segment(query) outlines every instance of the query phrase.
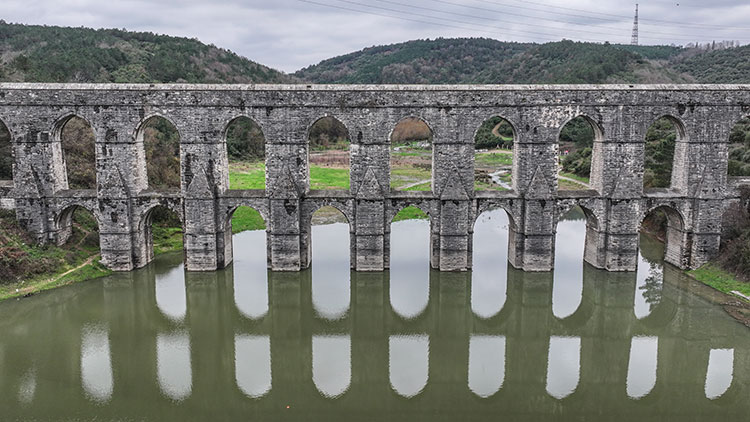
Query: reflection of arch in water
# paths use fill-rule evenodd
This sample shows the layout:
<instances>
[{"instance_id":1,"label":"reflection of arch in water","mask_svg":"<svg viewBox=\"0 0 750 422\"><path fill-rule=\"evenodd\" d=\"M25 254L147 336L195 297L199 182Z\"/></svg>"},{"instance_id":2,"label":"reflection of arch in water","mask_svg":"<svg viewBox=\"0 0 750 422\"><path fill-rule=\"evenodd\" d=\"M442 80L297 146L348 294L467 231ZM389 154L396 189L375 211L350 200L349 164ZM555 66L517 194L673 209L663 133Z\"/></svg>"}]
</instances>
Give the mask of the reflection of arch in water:
<instances>
[{"instance_id":1,"label":"reflection of arch in water","mask_svg":"<svg viewBox=\"0 0 750 422\"><path fill-rule=\"evenodd\" d=\"M470 338L469 349L468 382L468 386L471 391L478 396L484 398L490 397L499 391L502 387L505 378L506 340L505 336L472 335Z\"/></svg>"},{"instance_id":2,"label":"reflection of arch in water","mask_svg":"<svg viewBox=\"0 0 750 422\"><path fill-rule=\"evenodd\" d=\"M547 367L546 390L549 395L558 399L562 399L574 393L579 383L580 375L581 337L570 337L552 336L550 339Z\"/></svg>"},{"instance_id":3,"label":"reflection of arch in water","mask_svg":"<svg viewBox=\"0 0 750 422\"><path fill-rule=\"evenodd\" d=\"M392 389L398 394L407 398L416 396L423 391L427 384L429 375L429 335L390 335L389 340L389 378Z\"/></svg>"},{"instance_id":4,"label":"reflection of arch in water","mask_svg":"<svg viewBox=\"0 0 750 422\"><path fill-rule=\"evenodd\" d=\"M471 307L474 314L481 318L487 319L497 315L502 309L506 301L507 293L508 252L509 248L510 232L512 221L507 211L501 207L497 207L483 212L475 221L472 247L473 261L471 273ZM495 245L499 245L496 249Z\"/></svg>"},{"instance_id":5,"label":"reflection of arch in water","mask_svg":"<svg viewBox=\"0 0 750 422\"><path fill-rule=\"evenodd\" d=\"M344 394L350 387L352 374L351 365L351 338L347 335L323 336L316 335L312 337L312 373L313 381L318 391L328 398L335 398Z\"/></svg>"},{"instance_id":6,"label":"reflection of arch in water","mask_svg":"<svg viewBox=\"0 0 750 422\"><path fill-rule=\"evenodd\" d=\"M235 380L239 389L246 395L252 398L259 398L264 396L272 389L271 355L270 336L243 335L237 334L235 337L234 351L235 375Z\"/></svg>"},{"instance_id":7,"label":"reflection of arch in water","mask_svg":"<svg viewBox=\"0 0 750 422\"><path fill-rule=\"evenodd\" d=\"M631 341L627 376L626 381L626 390L628 397L635 399L640 399L648 395L655 388L657 377L658 353L658 337L633 337Z\"/></svg>"},{"instance_id":8,"label":"reflection of arch in water","mask_svg":"<svg viewBox=\"0 0 750 422\"><path fill-rule=\"evenodd\" d=\"M715 400L723 397L732 386L734 369L734 349L712 349L709 354L706 378L704 389L705 395L709 400Z\"/></svg>"},{"instance_id":9,"label":"reflection of arch in water","mask_svg":"<svg viewBox=\"0 0 750 422\"><path fill-rule=\"evenodd\" d=\"M319 207L312 215L311 219L316 213L327 213L336 214L338 219L346 221L345 225L341 223L317 225L312 226L310 230L310 246L308 250L312 274L312 304L316 313L326 319L333 320L339 319L345 316L349 309L351 300L351 286L350 279L352 259L351 241L352 237L352 228L346 215L337 206L328 205Z\"/></svg>"},{"instance_id":10,"label":"reflection of arch in water","mask_svg":"<svg viewBox=\"0 0 750 422\"><path fill-rule=\"evenodd\" d=\"M180 265L155 278L155 296L157 306L161 313L170 320L176 322L184 320L187 309L187 295L186 290L184 264Z\"/></svg>"},{"instance_id":11,"label":"reflection of arch in water","mask_svg":"<svg viewBox=\"0 0 750 422\"><path fill-rule=\"evenodd\" d=\"M158 334L156 344L157 366L157 376L160 388L163 393L170 398L177 401L181 401L187 398L191 394L192 388L192 372L190 352L190 340L187 332L176 332L172 333L162 333Z\"/></svg>"},{"instance_id":12,"label":"reflection of arch in water","mask_svg":"<svg viewBox=\"0 0 750 422\"><path fill-rule=\"evenodd\" d=\"M95 401L101 403L106 402L111 398L113 391L113 378L109 338L106 326L84 326L82 333L81 348L81 378L83 387L86 395Z\"/></svg>"}]
</instances>

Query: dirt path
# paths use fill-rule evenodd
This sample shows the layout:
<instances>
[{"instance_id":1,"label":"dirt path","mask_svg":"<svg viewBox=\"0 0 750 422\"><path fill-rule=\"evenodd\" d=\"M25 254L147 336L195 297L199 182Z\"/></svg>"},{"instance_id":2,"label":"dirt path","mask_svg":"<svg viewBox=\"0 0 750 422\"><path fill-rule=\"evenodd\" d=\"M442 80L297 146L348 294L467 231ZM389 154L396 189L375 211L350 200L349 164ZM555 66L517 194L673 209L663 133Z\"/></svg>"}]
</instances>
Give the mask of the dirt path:
<instances>
[{"instance_id":1,"label":"dirt path","mask_svg":"<svg viewBox=\"0 0 750 422\"><path fill-rule=\"evenodd\" d=\"M431 182L431 179L426 179L428 180L423 180L412 183L405 185L402 186L396 189L401 191L404 190L417 186Z\"/></svg>"},{"instance_id":2,"label":"dirt path","mask_svg":"<svg viewBox=\"0 0 750 422\"><path fill-rule=\"evenodd\" d=\"M589 189L591 188L590 184L568 177L560 175L560 171L558 171L558 179L560 179L575 183L584 186Z\"/></svg>"},{"instance_id":3,"label":"dirt path","mask_svg":"<svg viewBox=\"0 0 750 422\"><path fill-rule=\"evenodd\" d=\"M80 265L65 272L57 275L41 282L21 289L17 289L16 292L23 296L37 292L43 288L43 287L53 283L61 279L65 276L86 266L91 264L96 259L99 257L99 253L90 257Z\"/></svg>"}]
</instances>

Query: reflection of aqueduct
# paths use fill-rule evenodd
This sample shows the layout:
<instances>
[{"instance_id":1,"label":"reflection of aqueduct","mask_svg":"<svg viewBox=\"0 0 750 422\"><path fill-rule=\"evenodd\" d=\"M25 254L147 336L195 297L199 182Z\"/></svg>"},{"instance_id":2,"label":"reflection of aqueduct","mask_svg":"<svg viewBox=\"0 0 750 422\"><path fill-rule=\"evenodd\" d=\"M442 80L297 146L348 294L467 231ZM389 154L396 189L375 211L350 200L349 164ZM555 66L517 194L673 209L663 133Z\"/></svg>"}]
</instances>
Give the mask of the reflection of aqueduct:
<instances>
[{"instance_id":1,"label":"reflection of aqueduct","mask_svg":"<svg viewBox=\"0 0 750 422\"><path fill-rule=\"evenodd\" d=\"M15 156L14 187L0 187L0 203L15 207L19 221L41 241L60 241L68 231L70 206L87 207L99 221L102 261L115 270L128 270L148 264L152 256L148 212L157 205L168 206L184 219L186 266L191 270L215 270L232 262L230 215L240 205L255 207L268 222L268 265L275 270L298 270L309 265L310 215L323 204L338 207L350 221L352 265L356 270L381 270L388 267L390 221L397 211L408 205L420 206L431 217L431 265L444 271L470 268L473 221L484 210L498 206L508 210L512 223L508 257L513 266L526 270L549 270L553 265L556 221L571 205L580 204L588 214L586 260L594 266L614 271L635 269L640 222L645 214L658 207L668 211L667 261L684 268L700 266L719 250L721 216L728 202L735 198L737 181L727 180L728 135L732 125L750 110L750 91L747 86L344 86L274 85L262 86L0 84L0 117L11 133ZM433 129L433 192L394 192L389 189L389 130L408 115L421 118ZM351 137L350 191L310 191L309 184L307 131L314 121L329 114L346 124ZM499 114L515 127L513 189L508 192L475 192L473 188L473 133L485 118ZM229 190L225 133L227 125L238 116L250 117L262 127L266 140L266 190ZM178 193L149 191L140 128L145 120L157 114L173 122L181 136L182 187ZM591 190L557 192L557 140L560 129L570 119L583 115L594 125L597 138L593 147ZM73 114L89 121L96 135L97 190L68 190L58 128ZM643 191L644 133L652 122L665 115L678 124L678 134L671 188Z\"/></svg>"},{"instance_id":2,"label":"reflection of aqueduct","mask_svg":"<svg viewBox=\"0 0 750 422\"><path fill-rule=\"evenodd\" d=\"M394 420L413 420L413 406L426 406L447 420L456 420L456 411L477 417L484 414L543 415L553 411L574 415L628 415L629 419L657 414L689 416L712 414L741 420L750 406L747 398L750 350L745 327L722 315L723 311L673 284L681 273L668 266L662 298L649 317L638 319L634 313L635 273L604 273L586 265L581 305L576 313L565 320L554 317L551 273L533 273L507 269L507 298L501 312L486 320L472 312L470 274L433 272L428 306L418 318L404 319L395 312L389 299L388 273L353 273L347 315L333 322L316 316L310 272L272 273L262 287L266 310L252 319L240 310L236 288L250 280L232 270L209 273L185 273L179 268L171 269L183 294L179 322L165 314L159 299L159 285L167 275L156 269L117 275L101 283L88 284L75 292L84 301L92 296L105 305L59 320L60 305L53 296L40 297L27 312L7 312L8 336L0 340L4 353L0 358L0 402L15 400L31 367L40 381L28 414L55 419L91 407L99 414L131 414L133 400L157 404L187 418L209 398L228 415L278 411L291 404L290 414L301 416L346 410L353 416L371 412L392 412ZM716 397L706 386L716 350L734 354ZM577 364L567 366L554 359L558 347L577 356ZM88 376L89 361L106 362L104 376ZM393 369L400 368L414 378L400 380ZM633 372L646 382L634 386L629 379ZM49 400L65 391L65 401ZM474 374L473 365L482 365L487 369ZM132 333L140 333L138 344L133 344ZM560 392L552 379L564 381ZM43 338L50 347L36 347ZM339 358L325 362L327 355Z\"/></svg>"}]
</instances>

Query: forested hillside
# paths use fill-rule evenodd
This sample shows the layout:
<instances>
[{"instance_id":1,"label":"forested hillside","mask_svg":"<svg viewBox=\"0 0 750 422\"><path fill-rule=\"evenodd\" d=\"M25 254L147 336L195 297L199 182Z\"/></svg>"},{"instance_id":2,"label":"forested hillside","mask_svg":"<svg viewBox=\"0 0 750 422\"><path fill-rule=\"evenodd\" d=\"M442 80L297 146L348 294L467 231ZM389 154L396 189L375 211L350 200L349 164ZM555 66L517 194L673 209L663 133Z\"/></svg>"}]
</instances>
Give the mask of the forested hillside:
<instances>
[{"instance_id":1,"label":"forested hillside","mask_svg":"<svg viewBox=\"0 0 750 422\"><path fill-rule=\"evenodd\" d=\"M244 58L230 51L192 39L113 29L95 29L11 24L0 21L0 81L37 82L76 82L155 83L181 82L198 83L276 83L293 81L292 77Z\"/></svg>"},{"instance_id":2,"label":"forested hillside","mask_svg":"<svg viewBox=\"0 0 750 422\"><path fill-rule=\"evenodd\" d=\"M294 75L306 81L318 83L485 83L493 84L530 83L750 83L750 47L744 47L715 50L708 48L686 48L670 46L639 46L587 43L564 41L541 44L505 42L484 38L461 38L409 41L404 43L374 47L326 60L298 71Z\"/></svg>"}]
</instances>

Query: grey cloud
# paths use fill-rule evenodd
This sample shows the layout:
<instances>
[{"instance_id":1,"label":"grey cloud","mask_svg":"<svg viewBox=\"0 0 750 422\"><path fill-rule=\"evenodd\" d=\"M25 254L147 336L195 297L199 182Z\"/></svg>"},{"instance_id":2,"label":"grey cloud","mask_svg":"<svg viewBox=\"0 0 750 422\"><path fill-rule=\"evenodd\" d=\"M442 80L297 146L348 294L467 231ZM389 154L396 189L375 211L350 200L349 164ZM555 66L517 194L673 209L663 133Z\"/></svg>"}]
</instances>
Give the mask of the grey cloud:
<instances>
[{"instance_id":1,"label":"grey cloud","mask_svg":"<svg viewBox=\"0 0 750 422\"><path fill-rule=\"evenodd\" d=\"M157 2L142 0L113 1L87 0L62 1L56 0L3 0L3 19L10 22L102 28L122 28L196 38L236 52L258 62L289 72L330 57L358 50L368 46L398 42L419 38L482 36L505 40L543 42L562 38L629 43L634 4L613 0L534 0L539 3L602 13L596 14L539 6L520 0L449 0L459 6L426 0L388 0L399 4L369 0L350 0L354 2L406 12L400 13L358 6L338 0L313 0L320 3L370 12L364 13L310 4L295 0L234 0L212 3L194 0L166 0ZM679 2L665 0L640 4L641 40L651 44L685 44L689 42L734 39L750 43L750 5L744 0L716 0L705 6L696 1ZM671 25L654 20L744 28L746 29ZM447 14L412 8L406 5L443 10ZM386 17L376 14L401 16L404 20ZM410 21L405 19L438 23L432 24ZM535 16L531 19L510 14ZM542 19L560 20L567 23L554 22Z\"/></svg>"}]
</instances>

